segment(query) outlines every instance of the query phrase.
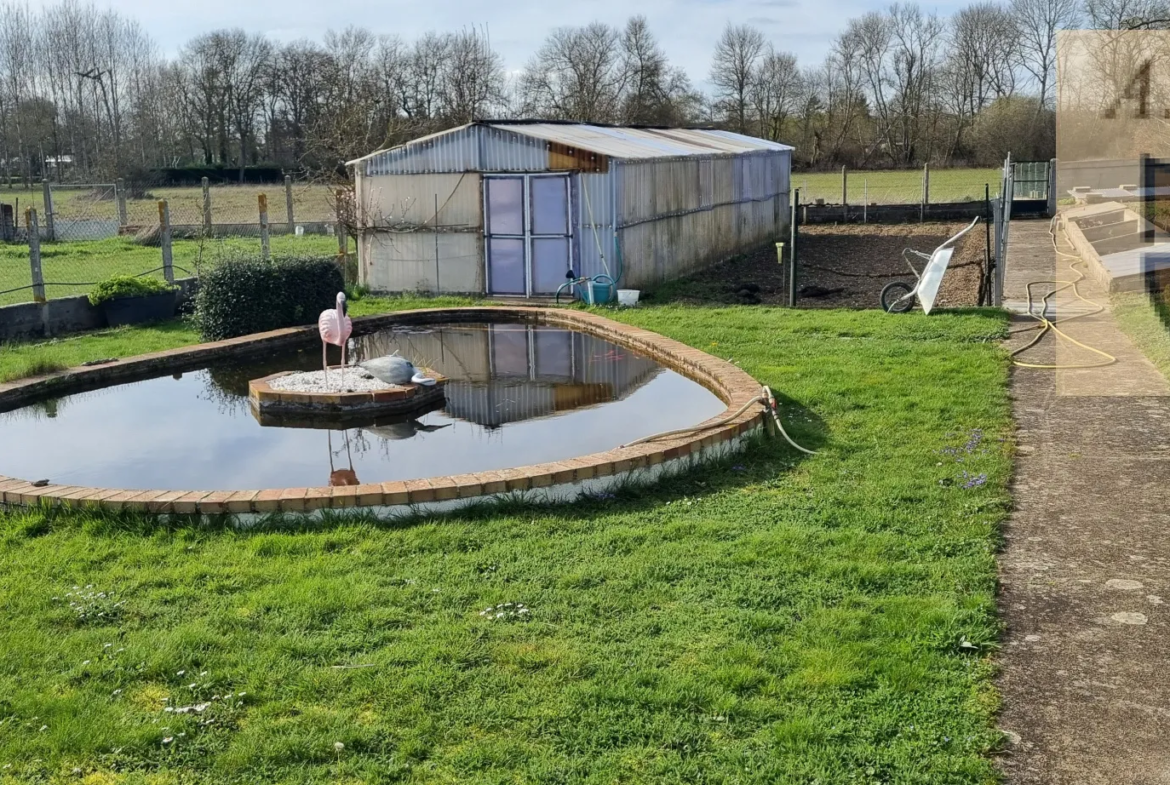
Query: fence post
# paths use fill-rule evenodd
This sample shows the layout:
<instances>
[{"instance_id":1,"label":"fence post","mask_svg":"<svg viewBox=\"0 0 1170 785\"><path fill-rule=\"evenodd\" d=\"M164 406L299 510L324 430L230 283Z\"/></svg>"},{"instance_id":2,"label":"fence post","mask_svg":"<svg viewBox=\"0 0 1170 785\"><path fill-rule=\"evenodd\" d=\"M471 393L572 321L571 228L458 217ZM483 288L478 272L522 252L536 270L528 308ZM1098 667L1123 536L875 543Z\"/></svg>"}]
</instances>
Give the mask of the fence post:
<instances>
[{"instance_id":1,"label":"fence post","mask_svg":"<svg viewBox=\"0 0 1170 785\"><path fill-rule=\"evenodd\" d=\"M174 277L172 247L172 236L168 201L164 199L158 201L158 208L160 227L160 241L164 278L169 283L174 283Z\"/></svg>"},{"instance_id":2,"label":"fence post","mask_svg":"<svg viewBox=\"0 0 1170 785\"><path fill-rule=\"evenodd\" d=\"M842 165L841 174L841 192L842 214L843 221L848 222L848 202L847 179L847 165Z\"/></svg>"},{"instance_id":3,"label":"fence post","mask_svg":"<svg viewBox=\"0 0 1170 785\"><path fill-rule=\"evenodd\" d=\"M123 178L118 178L115 184L115 194L119 224L120 229L128 224L128 217L125 188L125 184Z\"/></svg>"},{"instance_id":4,"label":"fence post","mask_svg":"<svg viewBox=\"0 0 1170 785\"><path fill-rule=\"evenodd\" d=\"M203 177L201 181L203 205L203 226L205 234L210 234L212 230L212 222L211 199L209 185L209 178Z\"/></svg>"},{"instance_id":5,"label":"fence post","mask_svg":"<svg viewBox=\"0 0 1170 785\"><path fill-rule=\"evenodd\" d=\"M796 188L793 192L791 209L788 278L788 293L789 307L795 307L797 300L796 278L797 274L797 239L798 235L797 222L800 198L800 189Z\"/></svg>"},{"instance_id":6,"label":"fence post","mask_svg":"<svg viewBox=\"0 0 1170 785\"><path fill-rule=\"evenodd\" d=\"M50 183L46 178L42 180L43 197L45 213L45 219L46 239L53 243L56 239L52 195Z\"/></svg>"},{"instance_id":7,"label":"fence post","mask_svg":"<svg viewBox=\"0 0 1170 785\"><path fill-rule=\"evenodd\" d=\"M344 265L348 252L348 245L347 234L343 218L344 214L344 189L338 189L335 191L336 211L337 217L336 228L336 232L338 243L338 251L339 261Z\"/></svg>"},{"instance_id":8,"label":"fence post","mask_svg":"<svg viewBox=\"0 0 1170 785\"><path fill-rule=\"evenodd\" d=\"M867 223L868 196L867 177L863 181L863 223Z\"/></svg>"},{"instance_id":9,"label":"fence post","mask_svg":"<svg viewBox=\"0 0 1170 785\"><path fill-rule=\"evenodd\" d=\"M994 222L990 194L990 185L985 183L985 271L980 293L979 306L989 304L992 298L991 290L994 261L992 255L992 226Z\"/></svg>"},{"instance_id":10,"label":"fence post","mask_svg":"<svg viewBox=\"0 0 1170 785\"><path fill-rule=\"evenodd\" d=\"M284 179L287 220L288 230L289 234L293 234L295 230L294 208L292 180L291 176L286 175Z\"/></svg>"},{"instance_id":11,"label":"fence post","mask_svg":"<svg viewBox=\"0 0 1170 785\"><path fill-rule=\"evenodd\" d=\"M1056 215L1057 207L1057 194L1056 190L1057 186L1056 176L1057 164L1057 159L1053 158L1049 160L1048 177L1047 212L1047 217L1051 218Z\"/></svg>"},{"instance_id":12,"label":"fence post","mask_svg":"<svg viewBox=\"0 0 1170 785\"><path fill-rule=\"evenodd\" d=\"M261 256L264 261L268 261L270 257L270 242L269 231L268 208L266 194L260 193L258 198L261 250Z\"/></svg>"},{"instance_id":13,"label":"fence post","mask_svg":"<svg viewBox=\"0 0 1170 785\"><path fill-rule=\"evenodd\" d=\"M26 230L28 234L30 255L30 270L34 301L43 304L46 300L41 261L41 255L39 229L37 214L36 210L30 207L26 213Z\"/></svg>"},{"instance_id":14,"label":"fence post","mask_svg":"<svg viewBox=\"0 0 1170 785\"><path fill-rule=\"evenodd\" d=\"M924 221L929 201L929 165L927 162L923 167L922 190L922 199L920 209L920 221Z\"/></svg>"}]
</instances>

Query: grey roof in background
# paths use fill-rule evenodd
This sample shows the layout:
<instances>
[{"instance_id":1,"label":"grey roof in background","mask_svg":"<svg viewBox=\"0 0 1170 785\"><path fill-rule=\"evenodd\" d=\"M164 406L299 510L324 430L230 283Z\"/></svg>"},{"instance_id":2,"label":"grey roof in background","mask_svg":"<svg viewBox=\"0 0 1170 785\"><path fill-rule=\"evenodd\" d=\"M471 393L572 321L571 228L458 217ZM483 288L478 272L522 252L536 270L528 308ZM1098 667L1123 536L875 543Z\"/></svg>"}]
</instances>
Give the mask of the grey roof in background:
<instances>
[{"instance_id":1,"label":"grey roof in background","mask_svg":"<svg viewBox=\"0 0 1170 785\"><path fill-rule=\"evenodd\" d=\"M790 146L724 130L683 128L632 128L556 122L526 122L488 121L461 126L421 137L391 150L404 150L466 129L473 125L480 125L549 142L553 142L618 159L638 159L671 158L690 156L734 155L743 153L789 151L795 149ZM389 151L381 150L350 162L354 164Z\"/></svg>"}]
</instances>

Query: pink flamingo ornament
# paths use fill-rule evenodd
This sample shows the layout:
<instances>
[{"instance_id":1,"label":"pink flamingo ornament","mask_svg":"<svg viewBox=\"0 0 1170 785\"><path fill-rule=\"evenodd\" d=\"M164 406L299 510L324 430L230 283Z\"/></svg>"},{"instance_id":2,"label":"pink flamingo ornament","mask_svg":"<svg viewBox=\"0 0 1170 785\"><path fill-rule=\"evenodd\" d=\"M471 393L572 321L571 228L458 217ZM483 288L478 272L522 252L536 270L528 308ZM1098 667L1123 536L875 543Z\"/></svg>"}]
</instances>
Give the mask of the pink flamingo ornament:
<instances>
[{"instance_id":1,"label":"pink flamingo ornament","mask_svg":"<svg viewBox=\"0 0 1170 785\"><path fill-rule=\"evenodd\" d=\"M344 293L338 292L335 308L323 311L319 316L318 327L322 342L323 366L326 384L328 380L327 369L327 345L332 344L341 347L341 363L344 380L345 354L346 344L352 332L352 320L346 313L346 299Z\"/></svg>"}]
</instances>

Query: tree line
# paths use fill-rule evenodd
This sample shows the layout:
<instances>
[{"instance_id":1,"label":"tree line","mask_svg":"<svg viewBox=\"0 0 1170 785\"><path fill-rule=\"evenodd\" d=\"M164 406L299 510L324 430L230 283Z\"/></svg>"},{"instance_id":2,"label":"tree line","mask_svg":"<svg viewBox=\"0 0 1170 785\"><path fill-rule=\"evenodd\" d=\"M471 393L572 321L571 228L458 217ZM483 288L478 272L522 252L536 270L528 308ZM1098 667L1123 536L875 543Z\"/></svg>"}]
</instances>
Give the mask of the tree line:
<instances>
[{"instance_id":1,"label":"tree line","mask_svg":"<svg viewBox=\"0 0 1170 785\"><path fill-rule=\"evenodd\" d=\"M712 52L705 91L668 58L644 17L634 16L621 26L599 23L553 29L518 74L509 75L485 28L429 33L411 41L354 27L327 32L320 41L277 42L234 28L197 35L168 59L138 22L114 10L69 0L36 11L13 0L0 1L0 178L90 180L141 176L165 166L214 165L235 169L262 163L306 173L336 172L346 160L474 119L520 116L616 124L711 125L794 145L797 166L870 168L997 163L1010 148L1017 158L1049 158L1054 149L1053 91L1056 32L1082 23L1112 28L1170 26L1170 0L981 0L945 18L904 2L847 21L821 63L803 64L750 24L727 24Z\"/></svg>"}]
</instances>

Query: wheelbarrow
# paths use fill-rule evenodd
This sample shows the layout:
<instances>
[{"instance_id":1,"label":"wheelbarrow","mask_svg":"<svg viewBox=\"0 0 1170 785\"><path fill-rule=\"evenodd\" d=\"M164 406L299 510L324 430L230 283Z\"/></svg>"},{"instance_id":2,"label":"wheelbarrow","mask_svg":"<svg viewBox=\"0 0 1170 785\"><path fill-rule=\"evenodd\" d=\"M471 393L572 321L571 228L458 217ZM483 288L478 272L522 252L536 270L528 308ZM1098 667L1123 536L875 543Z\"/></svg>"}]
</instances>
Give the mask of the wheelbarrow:
<instances>
[{"instance_id":1,"label":"wheelbarrow","mask_svg":"<svg viewBox=\"0 0 1170 785\"><path fill-rule=\"evenodd\" d=\"M954 244L979 222L978 216L971 223L937 247L932 253L928 254L909 248L903 250L902 257L917 281L912 284L906 281L895 281L888 284L882 289L880 296L881 307L888 313L902 313L910 311L916 302L920 302L925 313L929 314L932 308L943 276L954 252ZM910 257L916 257L925 262L922 272L917 272Z\"/></svg>"}]
</instances>

